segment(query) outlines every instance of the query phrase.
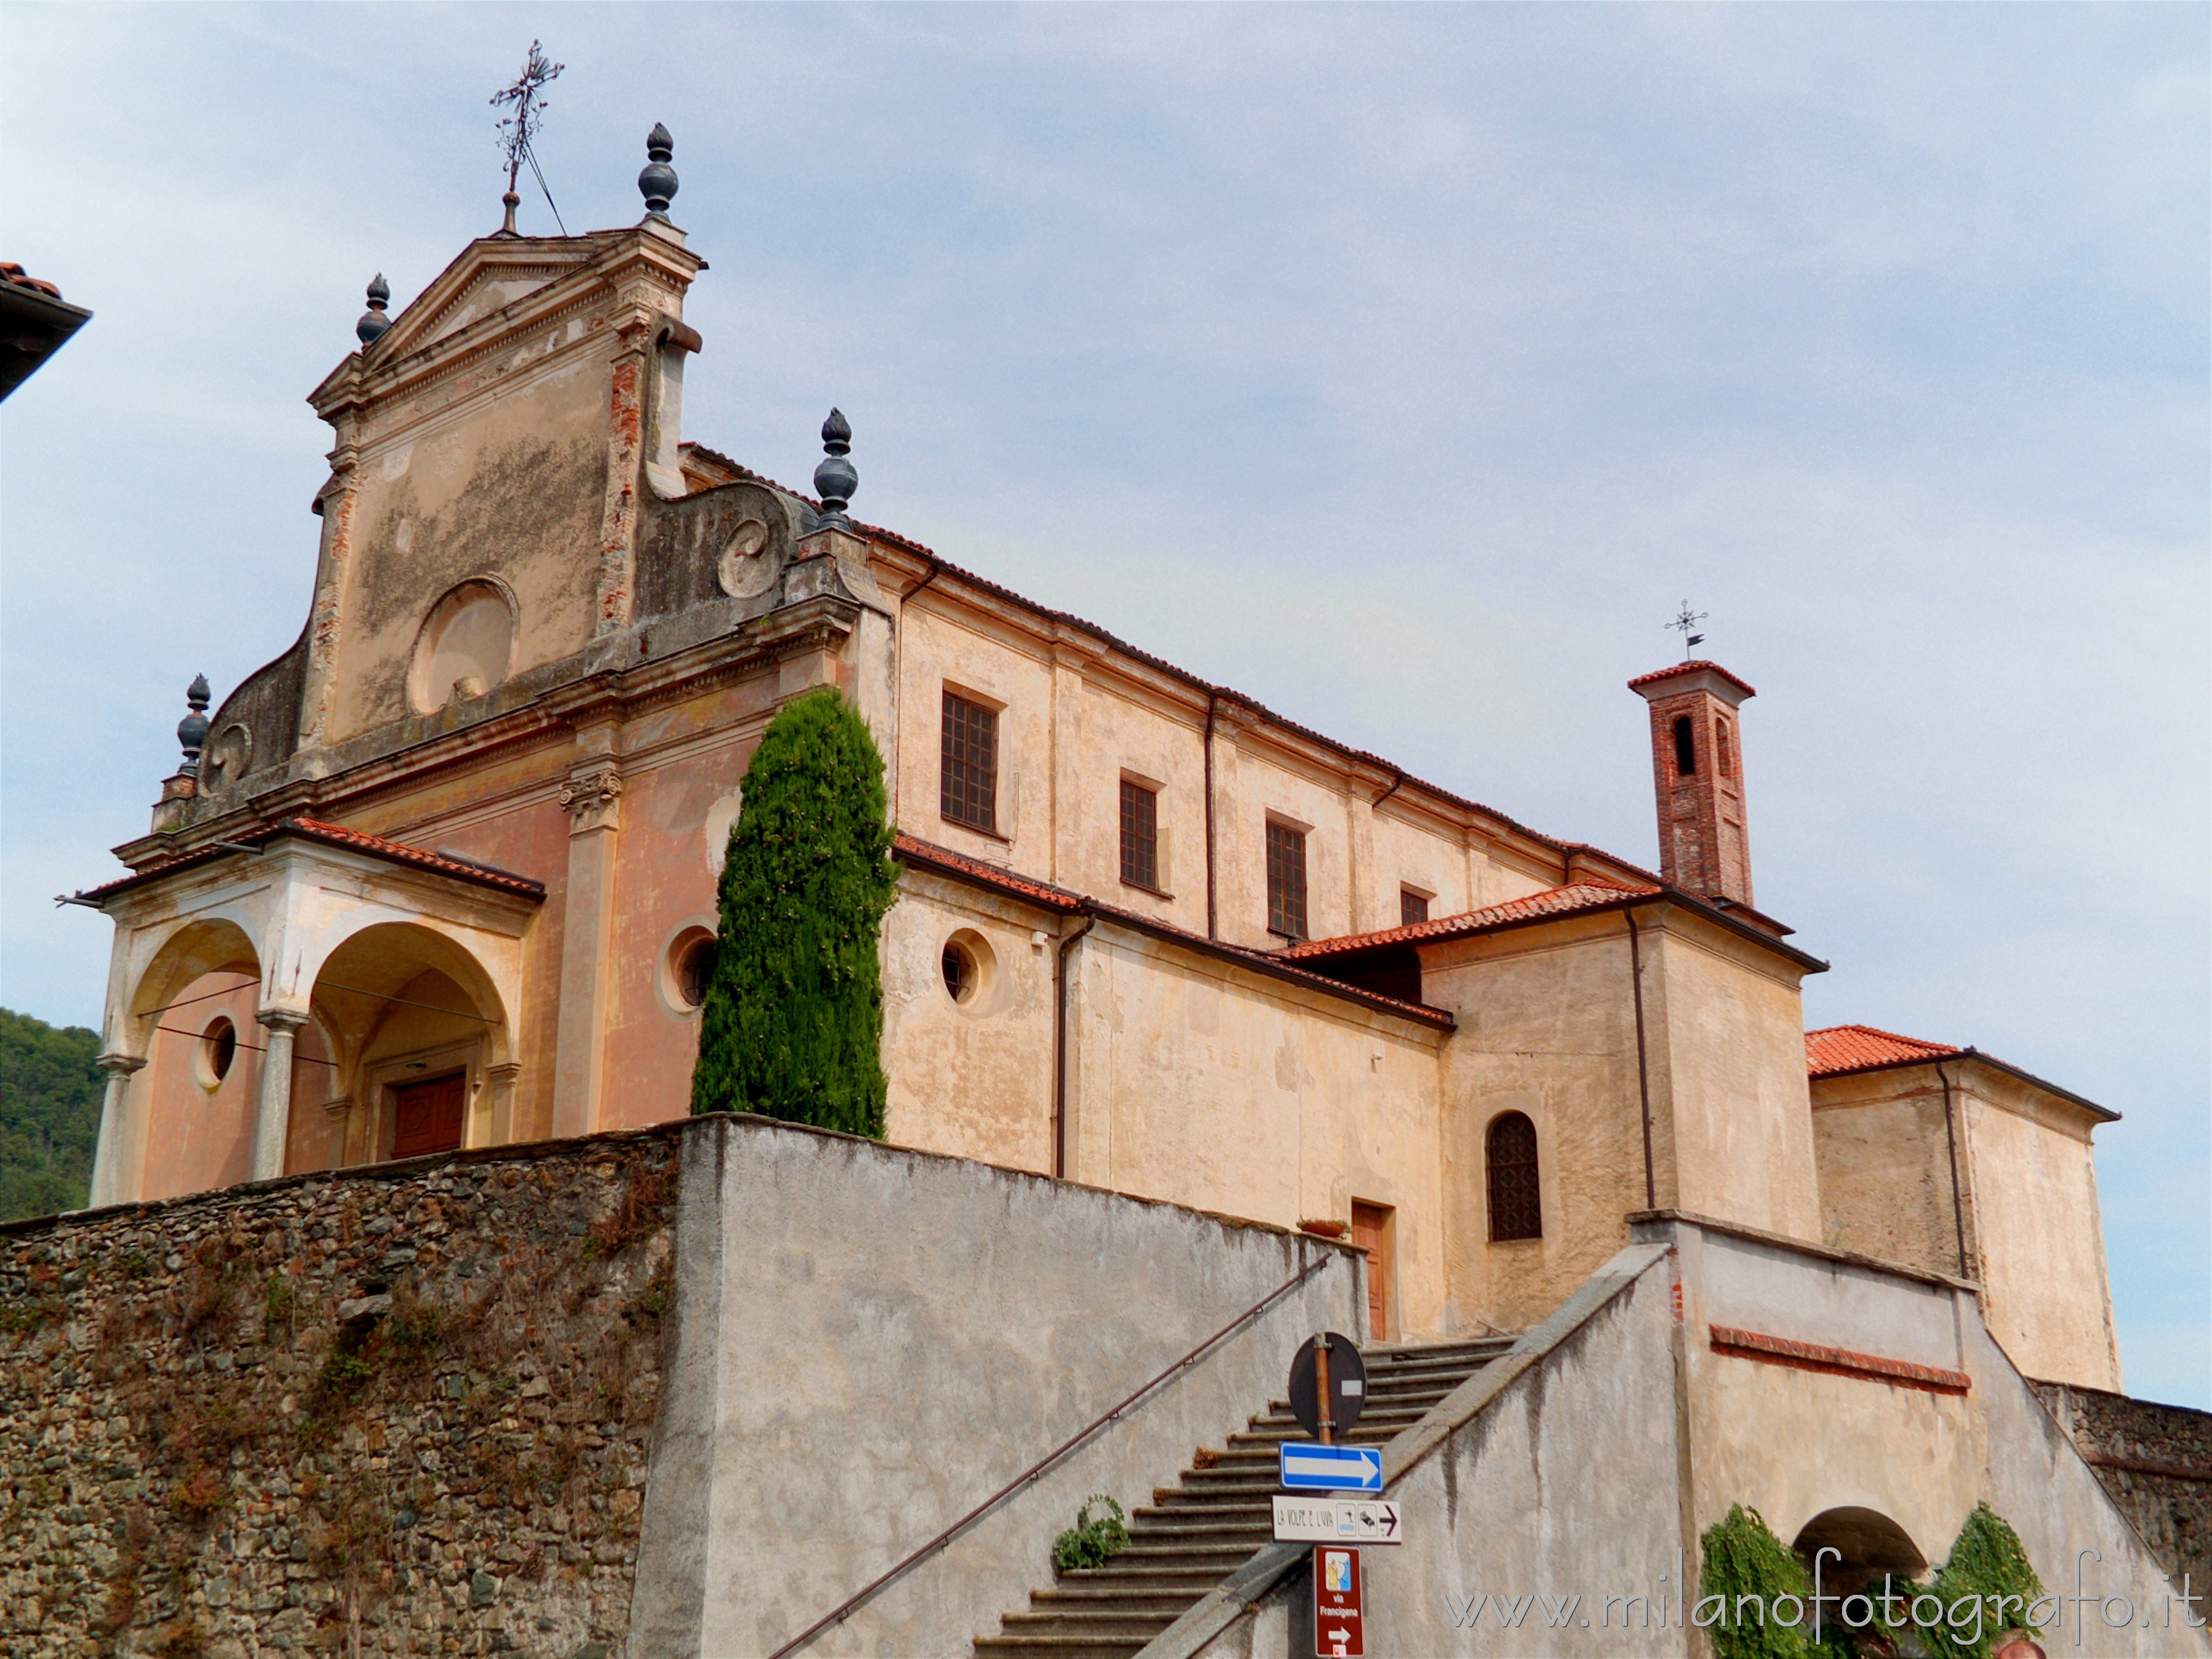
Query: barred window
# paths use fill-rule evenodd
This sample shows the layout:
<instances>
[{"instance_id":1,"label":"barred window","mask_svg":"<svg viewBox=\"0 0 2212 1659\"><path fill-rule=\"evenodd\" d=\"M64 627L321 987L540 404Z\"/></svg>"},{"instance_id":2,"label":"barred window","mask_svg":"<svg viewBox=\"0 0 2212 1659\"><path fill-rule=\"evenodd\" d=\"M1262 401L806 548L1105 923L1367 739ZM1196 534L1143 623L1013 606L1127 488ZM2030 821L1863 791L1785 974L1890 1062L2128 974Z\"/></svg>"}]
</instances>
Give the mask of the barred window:
<instances>
[{"instance_id":1,"label":"barred window","mask_svg":"<svg viewBox=\"0 0 2212 1659\"><path fill-rule=\"evenodd\" d=\"M1408 926L1425 922L1429 920L1430 898L1410 889L1401 888L1401 926Z\"/></svg>"},{"instance_id":2,"label":"barred window","mask_svg":"<svg viewBox=\"0 0 2212 1659\"><path fill-rule=\"evenodd\" d=\"M1542 1235L1536 1133L1531 1120L1519 1112L1505 1112L1492 1121L1486 1133L1486 1153L1491 1239L1494 1242L1540 1238Z\"/></svg>"},{"instance_id":3,"label":"barred window","mask_svg":"<svg viewBox=\"0 0 2212 1659\"><path fill-rule=\"evenodd\" d=\"M1120 860L1121 881L1155 891L1159 890L1157 818L1157 792L1124 778L1120 783Z\"/></svg>"},{"instance_id":4,"label":"barred window","mask_svg":"<svg viewBox=\"0 0 2212 1659\"><path fill-rule=\"evenodd\" d=\"M969 701L948 690L942 696L940 814L945 819L995 835L996 711Z\"/></svg>"},{"instance_id":5,"label":"barred window","mask_svg":"<svg viewBox=\"0 0 2212 1659\"><path fill-rule=\"evenodd\" d=\"M1307 938L1307 905L1305 833L1272 821L1267 824L1266 853L1269 931L1297 941Z\"/></svg>"}]
</instances>

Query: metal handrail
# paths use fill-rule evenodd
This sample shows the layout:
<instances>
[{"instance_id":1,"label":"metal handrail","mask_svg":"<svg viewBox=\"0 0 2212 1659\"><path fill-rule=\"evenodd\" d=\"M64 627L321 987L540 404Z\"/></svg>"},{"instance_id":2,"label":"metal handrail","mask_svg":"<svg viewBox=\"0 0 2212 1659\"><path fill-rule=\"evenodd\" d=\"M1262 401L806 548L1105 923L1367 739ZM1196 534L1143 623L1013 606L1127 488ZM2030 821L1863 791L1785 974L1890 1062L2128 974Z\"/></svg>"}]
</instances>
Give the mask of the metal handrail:
<instances>
[{"instance_id":1,"label":"metal handrail","mask_svg":"<svg viewBox=\"0 0 2212 1659\"><path fill-rule=\"evenodd\" d=\"M771 1659L787 1659L831 1626L841 1622L933 1554L940 1552L1018 1492L1035 1483L1043 1474L1140 1401L1189 1368L1211 1350L1313 1277L1335 1258L1324 1251L1270 1294L1240 1314L1196 1347L1170 1364L976 1506L769 1656Z\"/></svg>"}]
</instances>

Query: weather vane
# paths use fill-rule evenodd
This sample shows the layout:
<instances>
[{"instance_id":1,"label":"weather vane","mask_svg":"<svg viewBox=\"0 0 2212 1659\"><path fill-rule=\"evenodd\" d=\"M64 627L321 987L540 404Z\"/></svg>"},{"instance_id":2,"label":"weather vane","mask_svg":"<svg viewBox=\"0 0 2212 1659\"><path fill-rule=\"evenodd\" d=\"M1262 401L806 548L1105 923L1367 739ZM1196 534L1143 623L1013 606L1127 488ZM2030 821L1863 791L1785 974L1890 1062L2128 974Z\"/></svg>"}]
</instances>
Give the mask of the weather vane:
<instances>
[{"instance_id":1,"label":"weather vane","mask_svg":"<svg viewBox=\"0 0 2212 1659\"><path fill-rule=\"evenodd\" d=\"M1685 661L1688 660L1691 650L1703 642L1705 635L1692 631L1707 617L1708 613L1694 611L1686 597L1676 617L1665 626L1684 635Z\"/></svg>"},{"instance_id":2,"label":"weather vane","mask_svg":"<svg viewBox=\"0 0 2212 1659\"><path fill-rule=\"evenodd\" d=\"M547 103L543 89L562 72L565 64L548 63L539 41L533 40L520 76L489 100L492 106L510 106L510 112L495 124L509 168L507 189L502 198L505 211L504 234L516 234L515 213L520 199L515 189L520 168L526 161L538 180L564 237L566 230L535 156L532 140L542 127Z\"/></svg>"}]
</instances>

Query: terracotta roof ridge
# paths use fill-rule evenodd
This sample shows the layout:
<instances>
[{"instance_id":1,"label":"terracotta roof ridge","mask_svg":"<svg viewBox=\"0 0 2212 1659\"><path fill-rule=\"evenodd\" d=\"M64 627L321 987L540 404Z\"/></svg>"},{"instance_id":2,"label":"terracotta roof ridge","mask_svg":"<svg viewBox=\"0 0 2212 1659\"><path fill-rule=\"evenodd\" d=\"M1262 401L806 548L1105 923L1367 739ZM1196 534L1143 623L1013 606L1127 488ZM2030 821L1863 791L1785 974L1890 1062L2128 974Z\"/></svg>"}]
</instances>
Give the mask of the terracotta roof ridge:
<instances>
[{"instance_id":1,"label":"terracotta roof ridge","mask_svg":"<svg viewBox=\"0 0 2212 1659\"><path fill-rule=\"evenodd\" d=\"M301 815L292 815L242 830L228 839L196 848L147 866L125 877L82 890L73 896L79 902L96 901L152 882L166 876L248 852L258 853L270 842L289 834L362 852L441 875L542 900L546 886L538 879L458 854L441 854L386 837Z\"/></svg>"},{"instance_id":2,"label":"terracotta roof ridge","mask_svg":"<svg viewBox=\"0 0 2212 1659\"><path fill-rule=\"evenodd\" d=\"M1094 897L1045 883L926 841L906 831L894 831L894 849L1018 897L1043 902L1068 915L1088 914L1152 933L1203 951L1241 961L1258 970L1327 994L1368 1004L1434 1025L1455 1024L1450 1012L1334 979L1287 959L1288 951L1269 951L1214 939Z\"/></svg>"},{"instance_id":3,"label":"terracotta roof ridge","mask_svg":"<svg viewBox=\"0 0 2212 1659\"><path fill-rule=\"evenodd\" d=\"M1618 897L1658 897L1666 891L1662 884L1628 884L1592 877L1484 907L1395 927L1304 941L1283 953L1294 958L1339 955L1352 951L1447 937L1462 931L1474 931L1501 920L1532 919L1548 915L1569 915L1597 903L1611 903Z\"/></svg>"},{"instance_id":4,"label":"terracotta roof ridge","mask_svg":"<svg viewBox=\"0 0 2212 1659\"><path fill-rule=\"evenodd\" d=\"M1633 678L1626 683L1629 689L1634 690L1686 673L1701 671L1711 671L1740 688L1748 696L1757 696L1755 690L1747 681L1717 662L1700 659L1688 660Z\"/></svg>"}]
</instances>

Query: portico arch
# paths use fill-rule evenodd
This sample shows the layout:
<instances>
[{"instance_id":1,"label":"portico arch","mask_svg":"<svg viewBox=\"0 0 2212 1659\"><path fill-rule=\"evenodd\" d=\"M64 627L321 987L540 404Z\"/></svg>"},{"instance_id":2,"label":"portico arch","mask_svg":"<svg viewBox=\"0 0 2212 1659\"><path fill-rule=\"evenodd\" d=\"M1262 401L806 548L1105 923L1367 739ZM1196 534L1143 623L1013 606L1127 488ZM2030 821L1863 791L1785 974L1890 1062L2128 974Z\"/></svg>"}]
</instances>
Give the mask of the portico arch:
<instances>
[{"instance_id":1,"label":"portico arch","mask_svg":"<svg viewBox=\"0 0 2212 1659\"><path fill-rule=\"evenodd\" d=\"M347 1163L376 1162L405 1153L396 1143L409 1100L428 1085L453 1079L459 1094L459 1146L494 1144L508 1137L507 1109L516 1072L511 1024L494 976L465 945L431 924L380 921L343 936L323 958L316 971L309 1006L337 1051L331 1092L319 1103L295 1102L295 1115L317 1110L337 1159Z\"/></svg>"},{"instance_id":2,"label":"portico arch","mask_svg":"<svg viewBox=\"0 0 2212 1659\"><path fill-rule=\"evenodd\" d=\"M1891 1517L1870 1508L1846 1505L1823 1510L1804 1524L1791 1545L1810 1570L1818 1565L1822 1596L1821 1618L1824 1626L1840 1622L1847 1630L1863 1631L1875 1622L1871 1607L1845 1607L1844 1602L1855 1596L1881 1595L1886 1577L1895 1585L1903 1586L1926 1571L1929 1563L1904 1528Z\"/></svg>"}]
</instances>

